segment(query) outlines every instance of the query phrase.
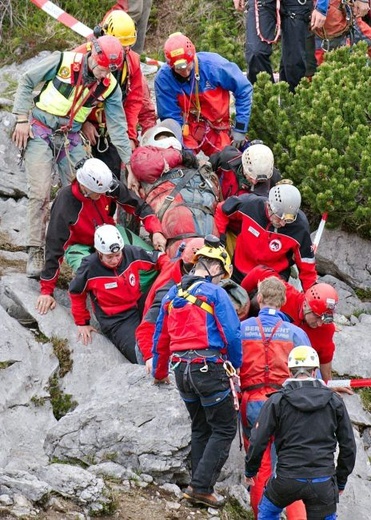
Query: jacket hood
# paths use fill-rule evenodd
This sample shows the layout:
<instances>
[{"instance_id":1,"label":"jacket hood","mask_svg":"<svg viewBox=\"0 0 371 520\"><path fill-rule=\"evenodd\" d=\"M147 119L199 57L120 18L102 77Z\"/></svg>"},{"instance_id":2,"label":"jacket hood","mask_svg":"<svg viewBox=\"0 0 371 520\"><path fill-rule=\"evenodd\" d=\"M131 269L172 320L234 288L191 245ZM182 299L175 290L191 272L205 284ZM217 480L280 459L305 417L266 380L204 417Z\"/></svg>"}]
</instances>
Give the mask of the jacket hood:
<instances>
[{"instance_id":1,"label":"jacket hood","mask_svg":"<svg viewBox=\"0 0 371 520\"><path fill-rule=\"evenodd\" d=\"M332 398L333 392L325 386L325 384L319 380L289 380L284 384L283 397L295 408L305 412L312 412L324 408Z\"/></svg>"}]
</instances>

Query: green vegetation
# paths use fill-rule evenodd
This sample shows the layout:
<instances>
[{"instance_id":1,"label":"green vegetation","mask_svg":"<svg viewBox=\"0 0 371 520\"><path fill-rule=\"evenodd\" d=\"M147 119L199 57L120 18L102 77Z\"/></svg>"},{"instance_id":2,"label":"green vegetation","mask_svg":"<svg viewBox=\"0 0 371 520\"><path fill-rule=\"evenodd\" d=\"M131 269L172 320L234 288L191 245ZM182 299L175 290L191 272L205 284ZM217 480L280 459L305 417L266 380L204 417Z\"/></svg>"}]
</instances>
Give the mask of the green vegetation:
<instances>
[{"instance_id":1,"label":"green vegetation","mask_svg":"<svg viewBox=\"0 0 371 520\"><path fill-rule=\"evenodd\" d=\"M371 413L371 388L364 388L359 391L359 392L363 406L367 411Z\"/></svg>"},{"instance_id":2,"label":"green vegetation","mask_svg":"<svg viewBox=\"0 0 371 520\"><path fill-rule=\"evenodd\" d=\"M96 511L91 509L89 512L91 517L100 517L104 515L111 516L116 512L119 506L119 496L118 492L108 488L103 492L104 497L104 501L100 501L100 509Z\"/></svg>"},{"instance_id":3,"label":"green vegetation","mask_svg":"<svg viewBox=\"0 0 371 520\"><path fill-rule=\"evenodd\" d=\"M221 520L254 520L254 515L252 511L247 511L243 508L241 506L237 500L233 498L230 498L225 506L222 511L221 516Z\"/></svg>"},{"instance_id":4,"label":"green vegetation","mask_svg":"<svg viewBox=\"0 0 371 520\"><path fill-rule=\"evenodd\" d=\"M69 372L71 371L73 365L73 361L71 358L71 353L68 347L68 343L66 339L60 339L52 336L51 341L53 345L53 349L54 353L58 359L59 363L59 376L62 378Z\"/></svg>"},{"instance_id":5,"label":"green vegetation","mask_svg":"<svg viewBox=\"0 0 371 520\"><path fill-rule=\"evenodd\" d=\"M59 385L59 381L58 377L55 373L49 380L49 387L48 387L51 399L53 414L58 421L65 415L69 412L76 408L78 403L72 399L72 395L64 393L61 389Z\"/></svg>"},{"instance_id":6,"label":"green vegetation","mask_svg":"<svg viewBox=\"0 0 371 520\"><path fill-rule=\"evenodd\" d=\"M44 397L40 397L35 395L29 400L33 403L35 407L42 407L45 403L47 399Z\"/></svg>"},{"instance_id":7,"label":"green vegetation","mask_svg":"<svg viewBox=\"0 0 371 520\"><path fill-rule=\"evenodd\" d=\"M254 90L254 100L250 131L250 138L258 137L273 148L277 164L284 176L293 180L301 191L307 212L313 217L317 215L317 222L324 211L329 211L329 223L357 233L366 238L371 238L370 220L371 216L371 132L371 99L369 95L371 84L371 68L365 44L360 44L350 49L345 47L328 54L327 59L314 76L312 82L303 79L295 94L289 93L287 83L271 84L266 74L261 74Z\"/></svg>"}]
</instances>

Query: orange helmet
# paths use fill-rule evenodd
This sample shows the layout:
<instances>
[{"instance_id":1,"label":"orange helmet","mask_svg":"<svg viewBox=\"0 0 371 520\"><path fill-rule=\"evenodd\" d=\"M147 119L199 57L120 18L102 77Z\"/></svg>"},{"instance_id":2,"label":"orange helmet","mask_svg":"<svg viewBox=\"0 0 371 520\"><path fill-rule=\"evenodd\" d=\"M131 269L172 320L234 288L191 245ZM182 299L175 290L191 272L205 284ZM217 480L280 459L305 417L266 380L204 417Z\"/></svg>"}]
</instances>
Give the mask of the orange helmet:
<instances>
[{"instance_id":1,"label":"orange helmet","mask_svg":"<svg viewBox=\"0 0 371 520\"><path fill-rule=\"evenodd\" d=\"M332 323L334 311L339 298L336 290L330 285L326 283L318 283L309 288L305 293L305 299L311 310L315 315L321 316L324 323Z\"/></svg>"},{"instance_id":2,"label":"orange helmet","mask_svg":"<svg viewBox=\"0 0 371 520\"><path fill-rule=\"evenodd\" d=\"M117 70L122 66L124 55L123 49L120 41L115 37L107 35L92 40L92 49L91 53L95 60L98 65L104 68L109 68L111 72Z\"/></svg>"},{"instance_id":3,"label":"orange helmet","mask_svg":"<svg viewBox=\"0 0 371 520\"><path fill-rule=\"evenodd\" d=\"M164 48L164 52L166 60L168 64L171 68L176 68L183 69L187 67L187 65L193 61L196 53L196 50L194 45L188 37L179 32L170 35L165 43Z\"/></svg>"},{"instance_id":4,"label":"orange helmet","mask_svg":"<svg viewBox=\"0 0 371 520\"><path fill-rule=\"evenodd\" d=\"M193 238L187 242L181 255L181 258L184 263L189 264L194 263L194 256L196 252L204 246L204 238L198 237L194 238Z\"/></svg>"}]
</instances>

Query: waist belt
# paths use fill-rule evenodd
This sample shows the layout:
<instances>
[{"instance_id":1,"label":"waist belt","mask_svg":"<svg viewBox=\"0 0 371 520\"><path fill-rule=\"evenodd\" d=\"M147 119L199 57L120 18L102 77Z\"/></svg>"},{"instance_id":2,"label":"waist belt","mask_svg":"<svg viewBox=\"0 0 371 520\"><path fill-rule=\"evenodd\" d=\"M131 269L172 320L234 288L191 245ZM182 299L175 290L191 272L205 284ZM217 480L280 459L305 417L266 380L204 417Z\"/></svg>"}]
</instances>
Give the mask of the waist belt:
<instances>
[{"instance_id":1,"label":"waist belt","mask_svg":"<svg viewBox=\"0 0 371 520\"><path fill-rule=\"evenodd\" d=\"M213 362L219 363L223 363L224 361L221 354L220 350L216 349L200 349L198 350L178 351L172 352L172 361L178 362L178 361L182 362L203 363L207 360L213 361L210 358L219 358Z\"/></svg>"}]
</instances>

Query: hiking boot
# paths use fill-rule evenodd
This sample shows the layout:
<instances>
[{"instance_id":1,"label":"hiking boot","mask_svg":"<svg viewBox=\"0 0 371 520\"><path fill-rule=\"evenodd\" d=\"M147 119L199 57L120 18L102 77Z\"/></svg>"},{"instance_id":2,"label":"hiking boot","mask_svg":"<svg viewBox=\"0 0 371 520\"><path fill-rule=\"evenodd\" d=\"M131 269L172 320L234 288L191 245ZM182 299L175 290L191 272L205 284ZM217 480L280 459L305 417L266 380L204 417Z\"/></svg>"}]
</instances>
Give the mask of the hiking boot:
<instances>
[{"instance_id":1,"label":"hiking boot","mask_svg":"<svg viewBox=\"0 0 371 520\"><path fill-rule=\"evenodd\" d=\"M30 246L28 252L28 258L26 270L27 277L39 279L44 266L44 249L40 247L34 247Z\"/></svg>"},{"instance_id":2,"label":"hiking boot","mask_svg":"<svg viewBox=\"0 0 371 520\"><path fill-rule=\"evenodd\" d=\"M214 508L220 508L224 506L226 502L225 498L215 492L210 494L196 492L192 487L188 486L183 493L183 497L189 501L194 504L202 504Z\"/></svg>"}]
</instances>

